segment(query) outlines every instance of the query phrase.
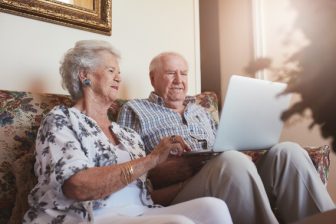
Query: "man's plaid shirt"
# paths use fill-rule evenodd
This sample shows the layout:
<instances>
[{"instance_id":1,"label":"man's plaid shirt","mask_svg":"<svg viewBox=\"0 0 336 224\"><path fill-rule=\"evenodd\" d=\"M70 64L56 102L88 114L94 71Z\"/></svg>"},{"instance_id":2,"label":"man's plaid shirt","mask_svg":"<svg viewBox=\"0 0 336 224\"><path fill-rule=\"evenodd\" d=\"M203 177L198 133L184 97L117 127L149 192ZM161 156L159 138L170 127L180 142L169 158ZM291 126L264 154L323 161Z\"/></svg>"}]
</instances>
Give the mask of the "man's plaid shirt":
<instances>
[{"instance_id":1,"label":"man's plaid shirt","mask_svg":"<svg viewBox=\"0 0 336 224\"><path fill-rule=\"evenodd\" d=\"M175 135L181 135L194 151L213 148L216 132L216 124L209 113L202 107L196 104L194 97L187 97L185 103L186 107L182 116L178 113L164 106L163 99L152 92L148 99L138 99L129 101L123 105L119 113L118 122L120 125L130 127L140 134L144 142L148 154L160 141L164 137Z\"/></svg>"}]
</instances>

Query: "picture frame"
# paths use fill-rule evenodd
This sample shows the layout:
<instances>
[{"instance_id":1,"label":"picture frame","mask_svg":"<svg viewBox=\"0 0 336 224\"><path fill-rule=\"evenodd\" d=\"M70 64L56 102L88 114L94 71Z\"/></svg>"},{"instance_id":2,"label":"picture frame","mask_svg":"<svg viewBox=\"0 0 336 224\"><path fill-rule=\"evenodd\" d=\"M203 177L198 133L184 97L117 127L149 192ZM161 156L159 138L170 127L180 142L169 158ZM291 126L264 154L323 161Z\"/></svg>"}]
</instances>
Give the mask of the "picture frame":
<instances>
[{"instance_id":1,"label":"picture frame","mask_svg":"<svg viewBox=\"0 0 336 224\"><path fill-rule=\"evenodd\" d=\"M88 0L90 5L92 1L92 7L84 7L77 5L68 3L64 0L0 0L0 11L3 12L25 17L31 18L43 21L61 25L102 34L110 36L112 27L112 0Z\"/></svg>"}]
</instances>

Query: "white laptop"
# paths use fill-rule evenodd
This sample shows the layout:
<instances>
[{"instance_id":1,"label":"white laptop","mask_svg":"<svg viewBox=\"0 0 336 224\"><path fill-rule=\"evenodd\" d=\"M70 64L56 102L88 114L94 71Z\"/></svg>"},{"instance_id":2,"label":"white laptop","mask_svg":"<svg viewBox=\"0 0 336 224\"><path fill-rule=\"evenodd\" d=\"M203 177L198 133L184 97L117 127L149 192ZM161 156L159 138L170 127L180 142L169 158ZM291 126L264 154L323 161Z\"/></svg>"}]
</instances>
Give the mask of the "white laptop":
<instances>
[{"instance_id":1,"label":"white laptop","mask_svg":"<svg viewBox=\"0 0 336 224\"><path fill-rule=\"evenodd\" d=\"M280 135L283 127L283 123L280 118L282 112L288 108L291 98L290 94L278 96L286 87L287 84L256 79L235 75L233 75L230 80L221 114L216 137L212 152L220 152L228 150L251 150L268 149L279 142ZM208 150L199 152L210 152Z\"/></svg>"}]
</instances>

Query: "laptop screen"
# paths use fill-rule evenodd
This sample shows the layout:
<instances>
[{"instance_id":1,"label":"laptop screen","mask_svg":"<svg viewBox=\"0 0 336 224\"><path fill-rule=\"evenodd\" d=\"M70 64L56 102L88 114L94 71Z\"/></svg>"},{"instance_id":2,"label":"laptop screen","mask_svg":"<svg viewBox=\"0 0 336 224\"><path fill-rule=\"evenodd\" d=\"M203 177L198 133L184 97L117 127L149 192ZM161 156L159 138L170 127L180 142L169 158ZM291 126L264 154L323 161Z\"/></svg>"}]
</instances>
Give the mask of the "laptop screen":
<instances>
[{"instance_id":1,"label":"laptop screen","mask_svg":"<svg viewBox=\"0 0 336 224\"><path fill-rule=\"evenodd\" d=\"M286 87L287 84L256 79L235 75L233 75L230 80L222 110L218 127L216 139L213 147L213 151L237 150L248 150L269 148L278 142L282 131L283 123L280 118L282 112L288 108L291 98L290 94L278 96Z\"/></svg>"}]
</instances>

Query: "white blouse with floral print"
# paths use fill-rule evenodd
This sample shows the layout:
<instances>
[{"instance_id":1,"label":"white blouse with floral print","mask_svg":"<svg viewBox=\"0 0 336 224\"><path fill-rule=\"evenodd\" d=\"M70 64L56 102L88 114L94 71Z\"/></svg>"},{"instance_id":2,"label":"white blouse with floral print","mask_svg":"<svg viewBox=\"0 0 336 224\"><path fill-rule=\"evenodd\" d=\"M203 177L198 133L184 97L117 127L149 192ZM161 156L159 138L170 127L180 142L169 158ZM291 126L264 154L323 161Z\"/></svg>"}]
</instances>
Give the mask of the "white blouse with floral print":
<instances>
[{"instance_id":1,"label":"white blouse with floral print","mask_svg":"<svg viewBox=\"0 0 336 224\"><path fill-rule=\"evenodd\" d=\"M75 108L68 108L64 106L58 106L49 112L42 122L37 135L36 144L36 154L35 173L38 178L38 182L31 192L28 199L30 207L24 217L23 223L77 223L81 222L88 223L93 223L93 210L105 207L109 197L100 200L90 201L77 201L67 198L62 191L62 186L65 180L78 172L89 168L106 166L118 163L118 157L115 152L115 147L109 140L98 126L95 121L79 111ZM139 135L131 129L121 127L112 121L111 128L121 145L128 150L130 157L134 159L145 156L144 147L143 143ZM141 191L139 198L142 204L148 207L155 207L145 186L146 175L144 175L136 180L136 185Z\"/></svg>"}]
</instances>

